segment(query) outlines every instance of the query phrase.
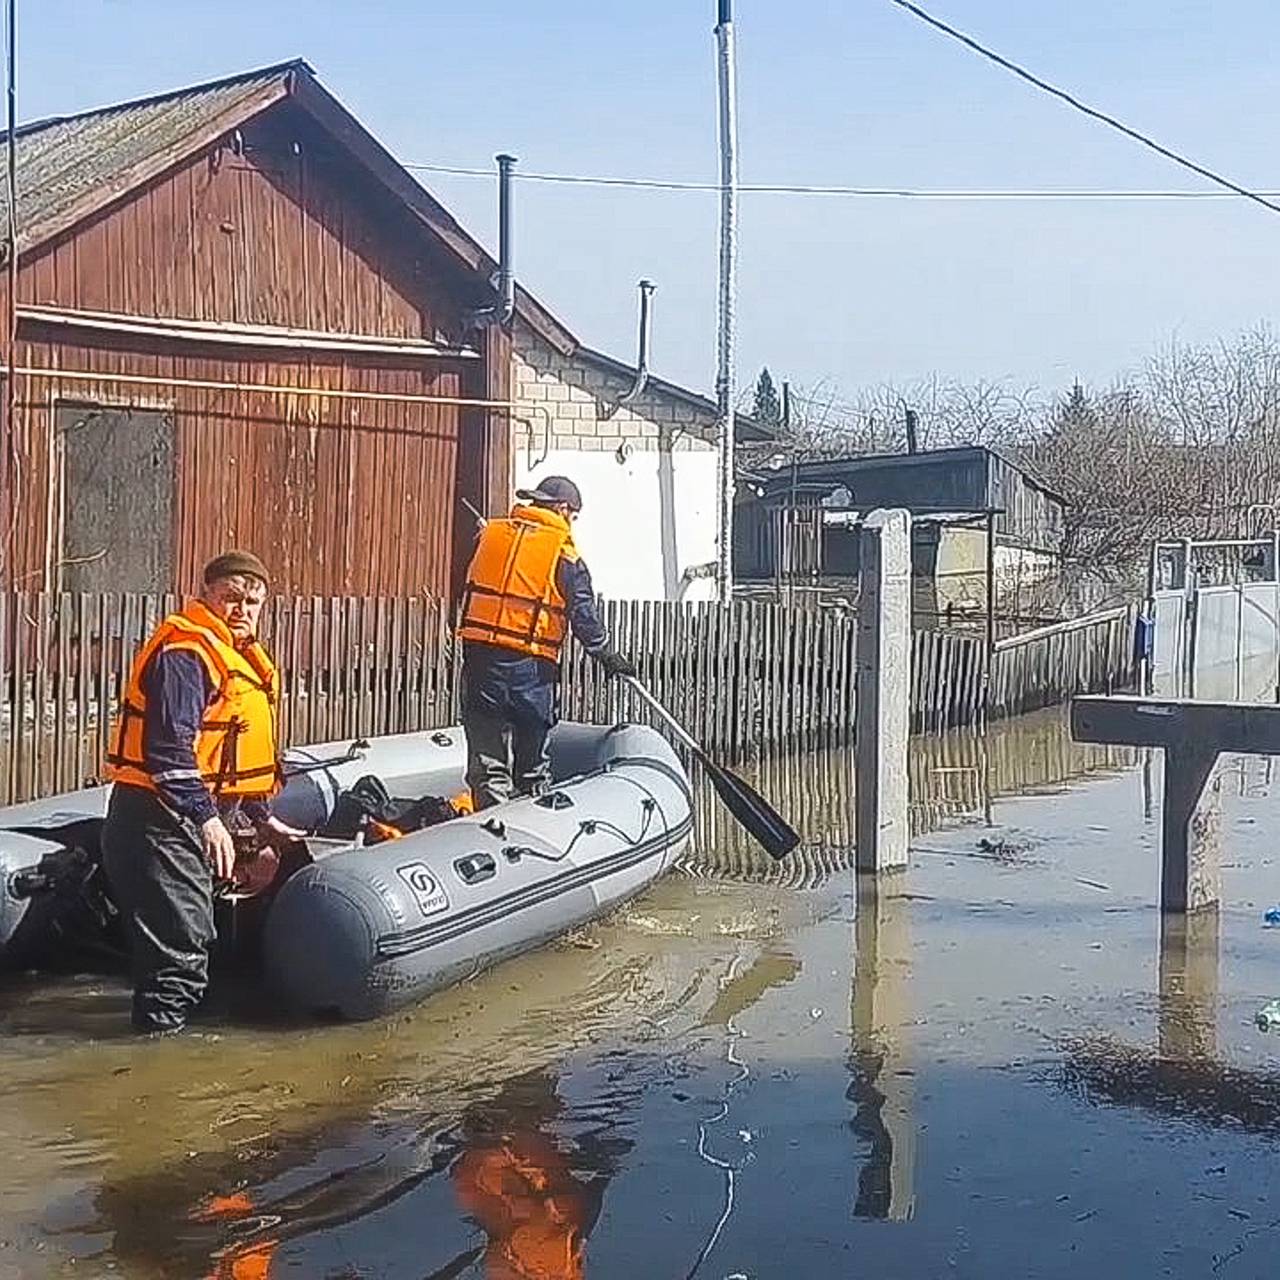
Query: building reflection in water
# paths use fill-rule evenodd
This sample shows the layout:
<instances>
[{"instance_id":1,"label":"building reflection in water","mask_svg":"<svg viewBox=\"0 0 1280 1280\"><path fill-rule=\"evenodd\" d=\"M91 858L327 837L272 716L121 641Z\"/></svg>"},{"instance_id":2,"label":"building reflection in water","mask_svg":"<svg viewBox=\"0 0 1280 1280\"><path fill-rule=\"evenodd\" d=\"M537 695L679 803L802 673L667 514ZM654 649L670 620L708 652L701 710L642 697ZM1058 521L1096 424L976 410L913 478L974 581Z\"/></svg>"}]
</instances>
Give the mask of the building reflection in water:
<instances>
[{"instance_id":1,"label":"building reflection in water","mask_svg":"<svg viewBox=\"0 0 1280 1280\"><path fill-rule=\"evenodd\" d=\"M863 1149L853 1212L856 1217L900 1221L911 1218L914 1208L915 1124L912 1112L914 1083L905 1031L909 1022L910 944L905 878L901 874L889 877L858 877L851 1010L850 1084L845 1097L855 1106L851 1126Z\"/></svg>"}]
</instances>

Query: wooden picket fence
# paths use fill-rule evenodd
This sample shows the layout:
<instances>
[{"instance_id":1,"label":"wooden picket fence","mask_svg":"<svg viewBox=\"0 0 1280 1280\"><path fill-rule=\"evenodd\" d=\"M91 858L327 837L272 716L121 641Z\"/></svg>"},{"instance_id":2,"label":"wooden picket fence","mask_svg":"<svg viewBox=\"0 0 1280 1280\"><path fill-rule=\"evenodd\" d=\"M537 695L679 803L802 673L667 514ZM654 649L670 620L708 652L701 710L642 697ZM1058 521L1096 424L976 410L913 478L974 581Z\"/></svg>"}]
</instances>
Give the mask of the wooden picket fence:
<instances>
[{"instance_id":1,"label":"wooden picket fence","mask_svg":"<svg viewBox=\"0 0 1280 1280\"><path fill-rule=\"evenodd\" d=\"M179 596L129 593L59 594L10 592L0 594L0 804L82 787L99 773L111 727L136 652L161 619L180 604ZM456 722L456 674L449 611L438 601L424 599L269 598L261 630L282 671L281 732L286 742L315 743L434 727Z\"/></svg>"},{"instance_id":2,"label":"wooden picket fence","mask_svg":"<svg viewBox=\"0 0 1280 1280\"><path fill-rule=\"evenodd\" d=\"M837 750L851 742L855 728L856 618L844 611L743 601L728 605L606 601L604 615L620 650L633 656L647 685L707 747L732 760L752 760L767 749ZM111 725L135 652L178 597L165 595L0 593L0 805L77 788L99 774ZM272 597L264 612L262 632L282 671L282 740L297 744L341 741L457 724L461 675L449 608L439 600ZM1074 692L1119 686L1122 624L1117 619L1085 621L999 645L994 672L999 714L1012 714ZM934 732L977 721L983 714L986 665L982 641L964 634L922 630L913 636L912 721L915 732ZM571 646L566 662L563 715L605 722L639 714L627 692Z\"/></svg>"},{"instance_id":3,"label":"wooden picket fence","mask_svg":"<svg viewBox=\"0 0 1280 1280\"><path fill-rule=\"evenodd\" d=\"M994 717L1014 716L1061 703L1079 694L1123 692L1134 688L1137 673L1133 642L1138 606L1129 604L1038 629L995 643L993 656L989 712Z\"/></svg>"},{"instance_id":4,"label":"wooden picket fence","mask_svg":"<svg viewBox=\"0 0 1280 1280\"><path fill-rule=\"evenodd\" d=\"M618 649L634 659L643 682L698 739L731 759L743 759L765 746L827 747L850 741L854 725L856 624L854 618L826 609L792 609L773 603L735 602L727 607L706 603L683 604L651 601L609 601L602 614ZM626 687L605 677L594 663L576 648L568 654L563 713L568 718L611 721L635 714L638 708Z\"/></svg>"}]
</instances>

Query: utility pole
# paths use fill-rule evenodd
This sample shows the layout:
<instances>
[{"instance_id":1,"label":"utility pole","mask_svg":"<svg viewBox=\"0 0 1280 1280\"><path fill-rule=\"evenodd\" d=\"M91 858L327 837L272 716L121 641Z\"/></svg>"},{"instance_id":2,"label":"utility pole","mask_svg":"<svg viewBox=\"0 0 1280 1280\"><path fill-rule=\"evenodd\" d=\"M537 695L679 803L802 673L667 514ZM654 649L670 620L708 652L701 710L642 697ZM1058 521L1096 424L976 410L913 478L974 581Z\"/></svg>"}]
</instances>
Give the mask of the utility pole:
<instances>
[{"instance_id":1,"label":"utility pole","mask_svg":"<svg viewBox=\"0 0 1280 1280\"><path fill-rule=\"evenodd\" d=\"M734 340L734 319L736 284L736 210L738 179L737 156L735 63L732 0L717 0L718 18L715 30L718 59L720 169L720 216L717 401L718 415L718 598L723 603L731 602L733 590L733 543L736 374Z\"/></svg>"}]
</instances>

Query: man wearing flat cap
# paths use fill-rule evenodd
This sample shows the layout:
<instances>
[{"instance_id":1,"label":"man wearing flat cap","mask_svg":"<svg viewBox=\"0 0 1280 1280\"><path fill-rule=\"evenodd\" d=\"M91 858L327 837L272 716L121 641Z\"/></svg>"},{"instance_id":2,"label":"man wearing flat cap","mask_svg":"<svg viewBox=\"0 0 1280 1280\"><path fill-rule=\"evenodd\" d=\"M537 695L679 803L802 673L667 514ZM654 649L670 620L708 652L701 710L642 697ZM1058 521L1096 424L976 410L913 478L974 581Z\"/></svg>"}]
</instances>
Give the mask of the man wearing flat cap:
<instances>
[{"instance_id":1,"label":"man wearing flat cap","mask_svg":"<svg viewBox=\"0 0 1280 1280\"><path fill-rule=\"evenodd\" d=\"M228 551L205 565L202 592L162 622L136 657L107 758L107 776L113 785L102 835L104 866L131 942L134 987L132 1022L139 1032L179 1032L207 988L209 949L214 938L213 879L234 880L236 851L228 824L243 817L266 841L290 831L269 814L267 803L280 781L275 728L279 686L276 667L255 635L269 582L263 561L248 551Z\"/></svg>"},{"instance_id":2,"label":"man wearing flat cap","mask_svg":"<svg viewBox=\"0 0 1280 1280\"><path fill-rule=\"evenodd\" d=\"M539 794L549 781L548 735L558 716L559 659L569 631L606 673L616 676L635 675L633 664L614 649L597 610L590 575L575 546L571 527L582 507L580 490L569 478L555 476L543 478L534 489L517 490L518 501L507 518L485 523L468 570L458 635L463 642L463 723L468 745L467 781L477 810L523 794Z\"/></svg>"}]
</instances>

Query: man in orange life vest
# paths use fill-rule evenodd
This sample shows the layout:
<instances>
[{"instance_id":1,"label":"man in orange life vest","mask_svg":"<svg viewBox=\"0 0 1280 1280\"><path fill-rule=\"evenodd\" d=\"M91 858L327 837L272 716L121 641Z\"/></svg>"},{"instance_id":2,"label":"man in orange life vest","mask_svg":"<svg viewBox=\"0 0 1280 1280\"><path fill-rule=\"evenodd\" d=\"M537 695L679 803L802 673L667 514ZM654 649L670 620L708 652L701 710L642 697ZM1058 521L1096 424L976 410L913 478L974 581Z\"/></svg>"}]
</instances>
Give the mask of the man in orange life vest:
<instances>
[{"instance_id":1,"label":"man in orange life vest","mask_svg":"<svg viewBox=\"0 0 1280 1280\"><path fill-rule=\"evenodd\" d=\"M180 1031L207 987L209 948L214 938L213 877L230 881L235 875L236 849L227 823L240 815L252 823L264 843L292 832L271 815L266 805L280 778L274 727L279 684L276 668L255 635L267 588L267 570L252 553L232 550L206 564L201 595L164 620L137 656L107 757L107 775L113 785L102 835L104 866L130 939L134 976L133 1027L142 1032Z\"/></svg>"},{"instance_id":2,"label":"man in orange life vest","mask_svg":"<svg viewBox=\"0 0 1280 1280\"><path fill-rule=\"evenodd\" d=\"M559 660L569 630L609 675L635 675L633 664L613 648L597 610L590 575L573 542L572 525L583 504L578 486L564 477L546 477L535 488L516 491L519 501L506 519L490 520L483 528L468 571L458 635L464 644L463 724L468 744L468 781L477 810L499 803L517 794L538 794L549 779L548 734L557 719Z\"/></svg>"}]
</instances>

